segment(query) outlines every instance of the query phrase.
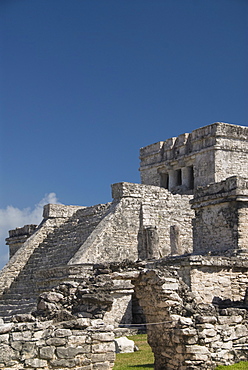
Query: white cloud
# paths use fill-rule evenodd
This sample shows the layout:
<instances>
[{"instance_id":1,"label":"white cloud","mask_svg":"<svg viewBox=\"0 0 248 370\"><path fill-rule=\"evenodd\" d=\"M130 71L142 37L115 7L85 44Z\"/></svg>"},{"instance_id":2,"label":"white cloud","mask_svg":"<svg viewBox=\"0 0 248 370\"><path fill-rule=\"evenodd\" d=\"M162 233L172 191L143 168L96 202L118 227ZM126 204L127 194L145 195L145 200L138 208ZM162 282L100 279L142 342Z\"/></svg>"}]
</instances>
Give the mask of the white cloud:
<instances>
[{"instance_id":1,"label":"white cloud","mask_svg":"<svg viewBox=\"0 0 248 370\"><path fill-rule=\"evenodd\" d=\"M7 251L8 247L5 244L5 240L8 236L8 230L14 229L17 227L21 227L27 224L38 224L42 221L43 206L48 203L55 204L59 204L56 194L52 192L53 193L46 194L42 200L37 204L35 205L33 209L29 208L20 209L12 206L8 206L4 209L0 209L0 269L7 263L8 259L8 255Z\"/></svg>"}]
</instances>

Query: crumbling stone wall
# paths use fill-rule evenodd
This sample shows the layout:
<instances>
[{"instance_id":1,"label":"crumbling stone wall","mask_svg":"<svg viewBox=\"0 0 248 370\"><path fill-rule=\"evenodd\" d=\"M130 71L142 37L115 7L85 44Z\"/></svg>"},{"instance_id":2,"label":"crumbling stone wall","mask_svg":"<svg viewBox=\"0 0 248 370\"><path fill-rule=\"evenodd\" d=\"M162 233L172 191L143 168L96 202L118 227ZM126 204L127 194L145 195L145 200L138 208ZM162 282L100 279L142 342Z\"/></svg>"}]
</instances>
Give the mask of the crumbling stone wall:
<instances>
[{"instance_id":1,"label":"crumbling stone wall","mask_svg":"<svg viewBox=\"0 0 248 370\"><path fill-rule=\"evenodd\" d=\"M198 369L213 370L217 364L228 364L248 359L248 317L247 294L238 302L223 300L211 304L198 301L194 293L180 276L178 265L169 266L169 261L156 261L152 262L133 264L100 265L96 267L95 274L81 283L66 283L40 295L36 311L31 315L16 315L13 322L0 325L0 356L2 360L0 367L16 370L20 370L24 367L49 370L57 367L85 370L111 369L114 362L114 326L108 324L110 317L115 317L117 305L113 308L116 297L114 290L118 287L125 288L127 280L134 291L145 314L147 325L148 339L155 356L155 370L191 370ZM19 321L30 321L24 323Z\"/></svg>"},{"instance_id":2,"label":"crumbling stone wall","mask_svg":"<svg viewBox=\"0 0 248 370\"><path fill-rule=\"evenodd\" d=\"M155 269L151 268L143 271L134 283L137 296L145 313L147 322L148 340L155 356L154 370L184 370L203 369L210 370L221 364L227 365L242 360L248 360L248 325L247 320L248 316L247 307L244 301L240 302L240 308L235 307L222 308L217 305L207 304L197 304L194 295L172 269Z\"/></svg>"},{"instance_id":3,"label":"crumbling stone wall","mask_svg":"<svg viewBox=\"0 0 248 370\"><path fill-rule=\"evenodd\" d=\"M43 321L8 323L9 324L0 323L0 368L11 370L35 369L44 370L62 369L81 370L108 370L113 368L115 357L115 352L114 335L111 326L105 325L102 320L79 319L57 323L50 321Z\"/></svg>"}]
</instances>

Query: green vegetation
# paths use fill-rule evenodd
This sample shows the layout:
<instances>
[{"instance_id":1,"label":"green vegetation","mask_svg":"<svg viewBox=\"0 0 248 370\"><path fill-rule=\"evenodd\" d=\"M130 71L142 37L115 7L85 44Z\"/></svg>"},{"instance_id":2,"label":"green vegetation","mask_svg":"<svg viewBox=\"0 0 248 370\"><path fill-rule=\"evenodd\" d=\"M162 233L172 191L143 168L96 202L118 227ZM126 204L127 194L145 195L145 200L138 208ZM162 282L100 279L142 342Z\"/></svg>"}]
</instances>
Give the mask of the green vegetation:
<instances>
[{"instance_id":1,"label":"green vegetation","mask_svg":"<svg viewBox=\"0 0 248 370\"><path fill-rule=\"evenodd\" d=\"M248 362L241 362L233 365L227 366L219 366L215 369L218 370L248 370Z\"/></svg>"},{"instance_id":2,"label":"green vegetation","mask_svg":"<svg viewBox=\"0 0 248 370\"><path fill-rule=\"evenodd\" d=\"M132 353L125 353L117 354L115 364L113 370L132 370L136 369L143 370L154 369L154 357L150 347L147 342L147 334L139 334L141 335L129 336L128 338L134 341L138 347L139 351Z\"/></svg>"}]
</instances>

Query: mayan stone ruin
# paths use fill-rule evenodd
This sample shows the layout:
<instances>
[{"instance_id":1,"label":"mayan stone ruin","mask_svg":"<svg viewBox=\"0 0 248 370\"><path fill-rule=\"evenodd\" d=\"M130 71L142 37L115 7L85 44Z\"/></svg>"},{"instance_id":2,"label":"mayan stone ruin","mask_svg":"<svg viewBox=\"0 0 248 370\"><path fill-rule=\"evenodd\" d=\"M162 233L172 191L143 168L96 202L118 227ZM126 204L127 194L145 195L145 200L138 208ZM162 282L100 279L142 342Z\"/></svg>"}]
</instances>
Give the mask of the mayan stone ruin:
<instances>
[{"instance_id":1,"label":"mayan stone ruin","mask_svg":"<svg viewBox=\"0 0 248 370\"><path fill-rule=\"evenodd\" d=\"M149 343L155 356L154 370L213 370L218 364L227 365L248 359L248 127L222 123L215 123L140 149L141 184L123 182L112 185L112 202L88 207L47 204L44 208L43 219L40 225L29 225L9 231L7 241L11 259L0 272L0 369L15 370L31 369L42 370L108 370L113 368L115 360L115 338L142 326L146 327Z\"/></svg>"}]
</instances>

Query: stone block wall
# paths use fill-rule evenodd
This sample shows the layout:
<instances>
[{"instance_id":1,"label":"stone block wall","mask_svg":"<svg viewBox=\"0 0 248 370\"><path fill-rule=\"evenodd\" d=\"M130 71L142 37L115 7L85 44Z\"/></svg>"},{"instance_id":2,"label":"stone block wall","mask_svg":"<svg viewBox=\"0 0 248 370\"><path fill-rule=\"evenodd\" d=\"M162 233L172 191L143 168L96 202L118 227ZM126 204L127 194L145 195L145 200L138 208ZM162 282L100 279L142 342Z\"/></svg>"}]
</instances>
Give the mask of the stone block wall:
<instances>
[{"instance_id":1,"label":"stone block wall","mask_svg":"<svg viewBox=\"0 0 248 370\"><path fill-rule=\"evenodd\" d=\"M247 319L248 315L247 306L243 302L240 308L229 307L224 309L208 303L197 304L194 295L176 274L174 269L155 269L150 268L143 271L134 283L137 296L146 315L148 336L148 341L155 355L154 370L193 370L199 369L212 370L218 365L228 365L239 361L248 359L248 330Z\"/></svg>"},{"instance_id":2,"label":"stone block wall","mask_svg":"<svg viewBox=\"0 0 248 370\"><path fill-rule=\"evenodd\" d=\"M235 257L213 256L209 256L191 255L192 256L185 257L171 258L165 262L166 265L175 267L179 275L189 288L194 295L197 303L211 304L215 303L219 304L223 301L233 302L237 302L238 305L244 298L248 284L248 258L245 256L239 255Z\"/></svg>"},{"instance_id":3,"label":"stone block wall","mask_svg":"<svg viewBox=\"0 0 248 370\"><path fill-rule=\"evenodd\" d=\"M168 190L153 186L127 183L120 183L112 185L112 195L114 199L109 212L70 261L69 264L73 264L107 262L113 261L120 262L126 259L133 261L148 258L148 251L144 249L144 240L149 232L147 229L152 229L151 233L156 233L156 236L150 238L157 241L154 246L154 256L151 252L150 258L157 258L172 254L180 254L187 253L192 251L192 235L191 220L194 213L190 208L189 201L192 197L188 195L172 195ZM172 227L177 227L176 235Z\"/></svg>"},{"instance_id":4,"label":"stone block wall","mask_svg":"<svg viewBox=\"0 0 248 370\"><path fill-rule=\"evenodd\" d=\"M248 222L248 180L234 176L220 182L211 184L205 187L200 187L195 191L194 198L191 202L192 207L195 211L195 217L193 225L193 248L194 252L203 254L208 252L219 253L229 250L247 249L248 232L246 226Z\"/></svg>"},{"instance_id":5,"label":"stone block wall","mask_svg":"<svg viewBox=\"0 0 248 370\"><path fill-rule=\"evenodd\" d=\"M212 182L217 182L223 180L227 177L238 174L244 177L248 177L247 165L248 153L248 147L247 143L248 135L248 131L247 127L232 125L219 122L197 129L189 134L183 134L177 137L171 138L140 149L140 163L141 183L165 187L173 192L190 193L199 186L205 186Z\"/></svg>"},{"instance_id":6,"label":"stone block wall","mask_svg":"<svg viewBox=\"0 0 248 370\"><path fill-rule=\"evenodd\" d=\"M112 369L115 359L115 349L113 328L104 324L103 320L78 319L76 320L59 323L54 323L51 321L38 322L40 321L2 324L0 324L0 369L17 370L29 369L46 370L60 369L67 370L107 370Z\"/></svg>"}]
</instances>

